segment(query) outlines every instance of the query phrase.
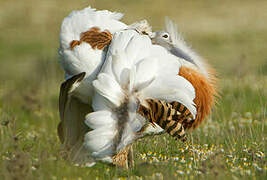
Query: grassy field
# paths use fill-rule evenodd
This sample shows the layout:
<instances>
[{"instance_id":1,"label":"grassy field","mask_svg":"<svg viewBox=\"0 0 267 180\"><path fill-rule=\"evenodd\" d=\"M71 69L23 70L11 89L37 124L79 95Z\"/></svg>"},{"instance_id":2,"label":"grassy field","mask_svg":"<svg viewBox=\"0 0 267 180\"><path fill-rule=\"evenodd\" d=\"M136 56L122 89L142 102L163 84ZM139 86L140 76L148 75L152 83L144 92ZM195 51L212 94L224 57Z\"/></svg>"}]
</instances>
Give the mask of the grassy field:
<instances>
[{"instance_id":1,"label":"grassy field","mask_svg":"<svg viewBox=\"0 0 267 180\"><path fill-rule=\"evenodd\" d=\"M222 1L214 0L185 1L163 0L137 0L133 1L125 0L79 0L75 1L65 0L42 0L0 0L0 131L0 179L38 179L42 180L73 179L179 179L266 179L267 163L266 159L267 91L267 1L231 0ZM59 121L58 106L58 97L60 84L64 79L63 72L58 63L57 53L59 29L63 18L73 10L83 8L89 5L101 9L107 9L126 13L123 22L129 23L146 18L151 24L154 30L162 29L164 24L164 16L168 16L176 22L187 40L218 72L220 92L221 96L213 113L200 128L192 132L186 145L174 140L167 135L147 138L134 144L136 165L133 169L126 171L104 164L98 163L93 167L78 167L64 160L60 153L60 143L57 137L56 128Z\"/></svg>"}]
</instances>

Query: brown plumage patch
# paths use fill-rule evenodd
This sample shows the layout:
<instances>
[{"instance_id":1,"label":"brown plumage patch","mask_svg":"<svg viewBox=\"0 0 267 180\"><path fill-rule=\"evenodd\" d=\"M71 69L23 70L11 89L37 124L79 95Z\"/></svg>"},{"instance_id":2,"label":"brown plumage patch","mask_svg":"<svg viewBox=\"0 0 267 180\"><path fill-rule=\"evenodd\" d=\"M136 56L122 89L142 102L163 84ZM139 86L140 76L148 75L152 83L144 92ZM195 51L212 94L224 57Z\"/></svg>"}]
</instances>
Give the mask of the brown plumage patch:
<instances>
[{"instance_id":1,"label":"brown plumage patch","mask_svg":"<svg viewBox=\"0 0 267 180\"><path fill-rule=\"evenodd\" d=\"M204 119L210 113L215 101L215 97L217 96L216 83L215 71L210 68L209 80L205 76L193 69L188 67L182 66L179 71L179 75L183 77L189 81L193 86L195 89L196 96L194 100L195 105L196 103L197 113L196 118L194 122L191 124L189 124L185 127L189 129L192 128L196 128Z\"/></svg>"},{"instance_id":2,"label":"brown plumage patch","mask_svg":"<svg viewBox=\"0 0 267 180\"><path fill-rule=\"evenodd\" d=\"M107 45L109 45L112 39L112 34L107 30L100 32L100 29L97 27L93 27L88 30L88 31L81 33L80 37L80 41L77 40L73 40L70 44L71 49L72 49L76 46L82 44L80 43L85 42L89 44L90 44L93 49L97 49L96 48L100 50L104 49Z\"/></svg>"},{"instance_id":3,"label":"brown plumage patch","mask_svg":"<svg viewBox=\"0 0 267 180\"><path fill-rule=\"evenodd\" d=\"M118 153L113 156L112 159L112 164L116 166L128 169L129 165L128 158L129 160L129 152L131 148L131 145L129 145L127 146Z\"/></svg>"}]
</instances>

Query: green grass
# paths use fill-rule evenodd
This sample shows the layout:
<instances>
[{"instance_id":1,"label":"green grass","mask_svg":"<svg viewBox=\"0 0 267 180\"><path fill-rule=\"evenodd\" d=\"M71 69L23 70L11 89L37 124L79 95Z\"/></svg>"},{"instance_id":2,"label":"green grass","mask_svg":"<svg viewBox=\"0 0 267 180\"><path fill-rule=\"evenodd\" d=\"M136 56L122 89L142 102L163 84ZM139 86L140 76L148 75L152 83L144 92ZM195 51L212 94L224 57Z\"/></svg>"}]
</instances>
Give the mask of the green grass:
<instances>
[{"instance_id":1,"label":"green grass","mask_svg":"<svg viewBox=\"0 0 267 180\"><path fill-rule=\"evenodd\" d=\"M0 0L0 138L0 179L66 179L114 179L118 178L127 179L186 179L266 179L267 164L266 159L267 91L267 58L266 49L267 33L266 14L267 2L262 0L256 1L232 1L228 0L223 2L211 0L190 1L154 0L135 1L119 0L66 1L35 1L31 0L19 1L12 0L8 1ZM167 135L149 137L134 144L135 156L135 167L128 171L100 163L93 167L78 167L63 159L60 149L60 143L57 137L56 128L59 121L58 108L58 97L60 84L64 79L63 71L59 66L57 57L58 37L61 21L71 10L83 8L89 4L99 9L109 9L126 13L123 21L129 23L146 18L151 24L155 30L162 29L165 15L177 22L187 41L218 71L220 94L217 105L212 114L201 127L191 133L187 145L177 142Z\"/></svg>"}]
</instances>

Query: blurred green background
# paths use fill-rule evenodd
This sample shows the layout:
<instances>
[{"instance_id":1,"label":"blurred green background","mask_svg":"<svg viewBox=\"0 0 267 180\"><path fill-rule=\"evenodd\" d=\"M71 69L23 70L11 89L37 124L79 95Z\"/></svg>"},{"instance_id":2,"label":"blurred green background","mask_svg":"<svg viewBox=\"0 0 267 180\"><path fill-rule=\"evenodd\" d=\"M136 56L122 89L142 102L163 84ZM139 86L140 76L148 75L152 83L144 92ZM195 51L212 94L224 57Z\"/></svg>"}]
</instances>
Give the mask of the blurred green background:
<instances>
[{"instance_id":1,"label":"blurred green background","mask_svg":"<svg viewBox=\"0 0 267 180\"><path fill-rule=\"evenodd\" d=\"M258 148L262 151L267 150L264 141L266 133L267 90L267 0L226 0L222 1L216 0L199 0L195 1L169 0L66 0L0 0L0 119L1 123L0 136L1 143L0 150L3 161L0 160L0 177L8 178L17 177L24 173L25 177L45 179L65 176L62 169L67 173L66 177L76 178L88 170L75 169L62 159L55 161L48 159L54 157L58 158L60 146L56 134L56 127L59 120L57 103L60 84L64 79L63 71L60 67L58 62L57 49L59 45L59 32L62 20L73 10L79 10L89 5L95 8L121 12L125 14L122 21L129 24L146 18L152 26L154 31L164 29L164 16L169 17L178 24L179 31L184 35L186 41L217 70L219 79L219 86L221 97L213 114L208 121L215 124L219 123L216 128L207 132L200 130L194 131L192 137L196 143L222 144L229 148L233 147L232 143L239 139L243 140L237 145L240 149L244 143L259 142ZM38 164L37 171L28 170L24 172L20 169L14 173L8 170L10 166L15 170L20 158L15 158L15 163L11 160L6 160L2 157L15 156L21 154L31 166ZM237 130L240 118L249 118L258 125L246 124L246 128L230 135L224 136L230 128L228 122L235 122ZM147 145L136 144L137 152L145 152L152 149L162 153L166 147L154 146L148 142ZM266 161L262 165L264 173L252 173L250 177L266 177ZM176 146L173 140L163 136L165 141L173 143L172 150ZM114 170L113 175L117 177L121 175ZM138 170L134 170L129 174L136 175ZM103 178L111 178L112 176L99 176ZM212 138L202 135L208 133ZM157 137L159 141L163 141L161 137ZM190 178L190 175L183 178ZM250 137L245 136L250 133ZM39 159L37 163L34 159Z\"/></svg>"}]
</instances>

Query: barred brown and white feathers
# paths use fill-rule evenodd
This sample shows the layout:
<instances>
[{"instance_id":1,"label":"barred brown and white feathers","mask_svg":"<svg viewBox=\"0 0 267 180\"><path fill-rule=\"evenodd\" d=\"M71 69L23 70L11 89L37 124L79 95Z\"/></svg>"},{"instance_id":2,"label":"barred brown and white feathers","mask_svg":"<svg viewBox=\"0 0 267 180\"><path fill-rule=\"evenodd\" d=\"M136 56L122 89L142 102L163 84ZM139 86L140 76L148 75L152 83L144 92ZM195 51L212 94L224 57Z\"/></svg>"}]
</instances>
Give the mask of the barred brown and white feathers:
<instances>
[{"instance_id":1,"label":"barred brown and white feathers","mask_svg":"<svg viewBox=\"0 0 267 180\"><path fill-rule=\"evenodd\" d=\"M186 137L184 125L185 127L188 121L192 120L192 115L188 109L182 104L178 102L174 102L168 103L164 101L155 99L148 99L146 100L148 107L141 105L139 106L138 113L149 120L152 124L156 123L158 125L168 133L172 136L183 141L186 141Z\"/></svg>"}]
</instances>

